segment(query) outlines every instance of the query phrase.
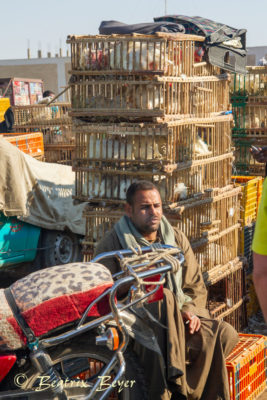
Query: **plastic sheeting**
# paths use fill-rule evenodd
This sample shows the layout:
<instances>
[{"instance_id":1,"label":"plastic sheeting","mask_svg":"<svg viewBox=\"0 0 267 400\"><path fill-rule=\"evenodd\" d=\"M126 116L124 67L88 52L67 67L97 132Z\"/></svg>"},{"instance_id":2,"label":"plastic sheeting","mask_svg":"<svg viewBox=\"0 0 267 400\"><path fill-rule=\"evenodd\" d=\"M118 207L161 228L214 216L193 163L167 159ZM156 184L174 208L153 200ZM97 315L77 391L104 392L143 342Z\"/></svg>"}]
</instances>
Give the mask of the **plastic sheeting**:
<instances>
[{"instance_id":1,"label":"plastic sheeting","mask_svg":"<svg viewBox=\"0 0 267 400\"><path fill-rule=\"evenodd\" d=\"M117 34L122 34L120 35L127 34L136 33L149 35L157 32L180 33L185 33L185 30L183 26L179 24L170 22L165 22L143 23L129 25L118 21L102 21L99 27L99 33L104 35Z\"/></svg>"},{"instance_id":2,"label":"plastic sheeting","mask_svg":"<svg viewBox=\"0 0 267 400\"><path fill-rule=\"evenodd\" d=\"M72 170L71 166L41 162L25 154L0 136L0 210L7 216L16 216L20 219L33 225L52 230L69 230L77 234L85 235L85 219L81 216L86 203L79 204L75 205L72 198L75 187L75 174Z\"/></svg>"}]
</instances>

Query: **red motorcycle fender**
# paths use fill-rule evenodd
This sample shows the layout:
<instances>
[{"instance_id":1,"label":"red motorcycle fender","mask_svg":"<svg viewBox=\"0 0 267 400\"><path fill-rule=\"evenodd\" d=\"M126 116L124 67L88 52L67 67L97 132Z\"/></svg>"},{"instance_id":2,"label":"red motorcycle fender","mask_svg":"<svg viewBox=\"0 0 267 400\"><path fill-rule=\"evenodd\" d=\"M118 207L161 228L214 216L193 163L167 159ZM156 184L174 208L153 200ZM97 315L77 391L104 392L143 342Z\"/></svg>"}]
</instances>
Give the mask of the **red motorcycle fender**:
<instances>
[{"instance_id":1,"label":"red motorcycle fender","mask_svg":"<svg viewBox=\"0 0 267 400\"><path fill-rule=\"evenodd\" d=\"M0 355L0 382L1 382L11 369L16 361L17 359L16 355L14 354L10 354L8 355Z\"/></svg>"}]
</instances>

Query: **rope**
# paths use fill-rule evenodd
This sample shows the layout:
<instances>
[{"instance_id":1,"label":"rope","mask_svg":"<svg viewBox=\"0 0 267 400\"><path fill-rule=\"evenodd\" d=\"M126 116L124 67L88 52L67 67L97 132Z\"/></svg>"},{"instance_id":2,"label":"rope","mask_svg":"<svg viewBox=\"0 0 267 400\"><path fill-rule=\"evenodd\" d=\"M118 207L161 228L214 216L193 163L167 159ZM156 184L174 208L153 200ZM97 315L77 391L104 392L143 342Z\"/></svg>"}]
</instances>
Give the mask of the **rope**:
<instances>
[{"instance_id":1,"label":"rope","mask_svg":"<svg viewBox=\"0 0 267 400\"><path fill-rule=\"evenodd\" d=\"M4 251L0 250L0 254L11 254L21 252L31 251L36 250L36 251L41 250L45 250L54 248L55 247L54 245L52 246L41 247L31 248L24 249L12 250L12 249Z\"/></svg>"},{"instance_id":2,"label":"rope","mask_svg":"<svg viewBox=\"0 0 267 400\"><path fill-rule=\"evenodd\" d=\"M126 257L122 260L120 262L122 270L128 273L134 277L136 281L137 285L137 292L141 291L141 285L149 286L152 285L157 286L165 283L165 278L159 281L145 281L138 276L138 272L142 271L147 270L152 266L156 264L159 260L163 260L171 265L172 272L175 273L180 269L180 263L178 259L173 256L179 252L176 248L164 249L161 248L157 245L152 245L151 247L153 251L146 253L142 253L141 247L137 244L137 248L130 247L134 254L134 255L130 257ZM139 267L133 270L132 265L147 262L146 266Z\"/></svg>"}]
</instances>

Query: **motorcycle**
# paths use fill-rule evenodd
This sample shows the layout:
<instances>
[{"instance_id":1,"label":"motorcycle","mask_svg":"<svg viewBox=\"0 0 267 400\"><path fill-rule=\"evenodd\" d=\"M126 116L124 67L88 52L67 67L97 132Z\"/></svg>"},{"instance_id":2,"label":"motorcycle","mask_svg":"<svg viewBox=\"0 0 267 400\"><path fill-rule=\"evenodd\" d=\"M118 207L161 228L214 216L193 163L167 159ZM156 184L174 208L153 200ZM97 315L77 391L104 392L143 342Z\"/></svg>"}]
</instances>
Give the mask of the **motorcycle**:
<instances>
[{"instance_id":1,"label":"motorcycle","mask_svg":"<svg viewBox=\"0 0 267 400\"><path fill-rule=\"evenodd\" d=\"M4 290L4 295L15 319L6 318L13 323L17 323L16 333L20 332L20 346L14 350L1 351L0 356L0 399L57 399L61 400L80 399L88 400L93 399L103 400L108 398L125 400L144 399L148 398L143 372L131 347L131 342L136 341L151 350L161 353L153 332L153 316L147 312L145 304L162 298L164 282L168 274L178 271L184 261L184 256L178 248L165 245L139 248L140 249L122 250L100 254L88 263L78 263L48 268L42 271L37 271L25 278L22 287L27 292L26 283L31 288L29 298L24 293L14 301L14 293L20 293L21 279L9 288ZM64 313L56 316L60 321L55 329L45 333L33 329L32 325L21 310L21 297L27 304L34 301L33 284L40 290L39 279L42 285L46 283L44 277L46 273L56 277L63 270L64 279L76 269L90 273L95 268L102 268L98 275L108 276L110 270L98 263L110 257L116 257L120 264L122 271L112 276L110 287L104 286L104 290L93 298L86 298L80 318L64 324L61 319L71 311L66 307ZM39 312L35 327L49 325L53 319L51 299L42 304L47 306ZM0 349L4 348L2 332L8 327L3 318L0 322ZM123 290L128 295L121 302L120 295ZM92 311L98 309L103 311L96 317ZM55 290L59 292L63 289L58 285ZM76 308L80 307L75 296ZM31 308L36 311L39 306ZM108 305L108 312L104 305Z\"/></svg>"}]
</instances>

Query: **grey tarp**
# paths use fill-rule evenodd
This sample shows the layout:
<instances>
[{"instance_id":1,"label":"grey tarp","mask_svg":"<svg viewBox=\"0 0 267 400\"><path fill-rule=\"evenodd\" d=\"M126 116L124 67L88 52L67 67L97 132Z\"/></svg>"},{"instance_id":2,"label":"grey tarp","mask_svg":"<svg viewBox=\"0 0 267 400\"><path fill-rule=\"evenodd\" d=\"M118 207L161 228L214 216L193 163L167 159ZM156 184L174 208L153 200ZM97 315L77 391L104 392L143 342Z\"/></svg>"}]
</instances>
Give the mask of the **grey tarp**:
<instances>
[{"instance_id":1,"label":"grey tarp","mask_svg":"<svg viewBox=\"0 0 267 400\"><path fill-rule=\"evenodd\" d=\"M153 34L157 32L167 32L171 33L176 32L185 33L185 30L183 26L179 24L170 22L163 22L145 23L141 23L129 25L121 22L111 20L113 21L102 21L99 27L99 33L104 35L117 34L122 34L120 35L127 34L135 33L144 34Z\"/></svg>"},{"instance_id":2,"label":"grey tarp","mask_svg":"<svg viewBox=\"0 0 267 400\"><path fill-rule=\"evenodd\" d=\"M224 24L220 23L198 16L192 17L181 15L166 15L166 16L154 18L154 22L170 22L183 25L187 34L193 34L205 36L204 48L206 47L208 59L210 63L231 72L238 72L242 74L246 74L246 29L237 29ZM230 54L232 57L232 62L229 58Z\"/></svg>"},{"instance_id":3,"label":"grey tarp","mask_svg":"<svg viewBox=\"0 0 267 400\"><path fill-rule=\"evenodd\" d=\"M0 137L0 210L7 216L15 216L24 221L43 228L55 230L63 230L68 229L74 233L84 235L85 233L85 221L82 216L85 203L74 205L72 197L74 193L75 183L75 175L70 166L41 162L25 154L8 142L2 137Z\"/></svg>"}]
</instances>

